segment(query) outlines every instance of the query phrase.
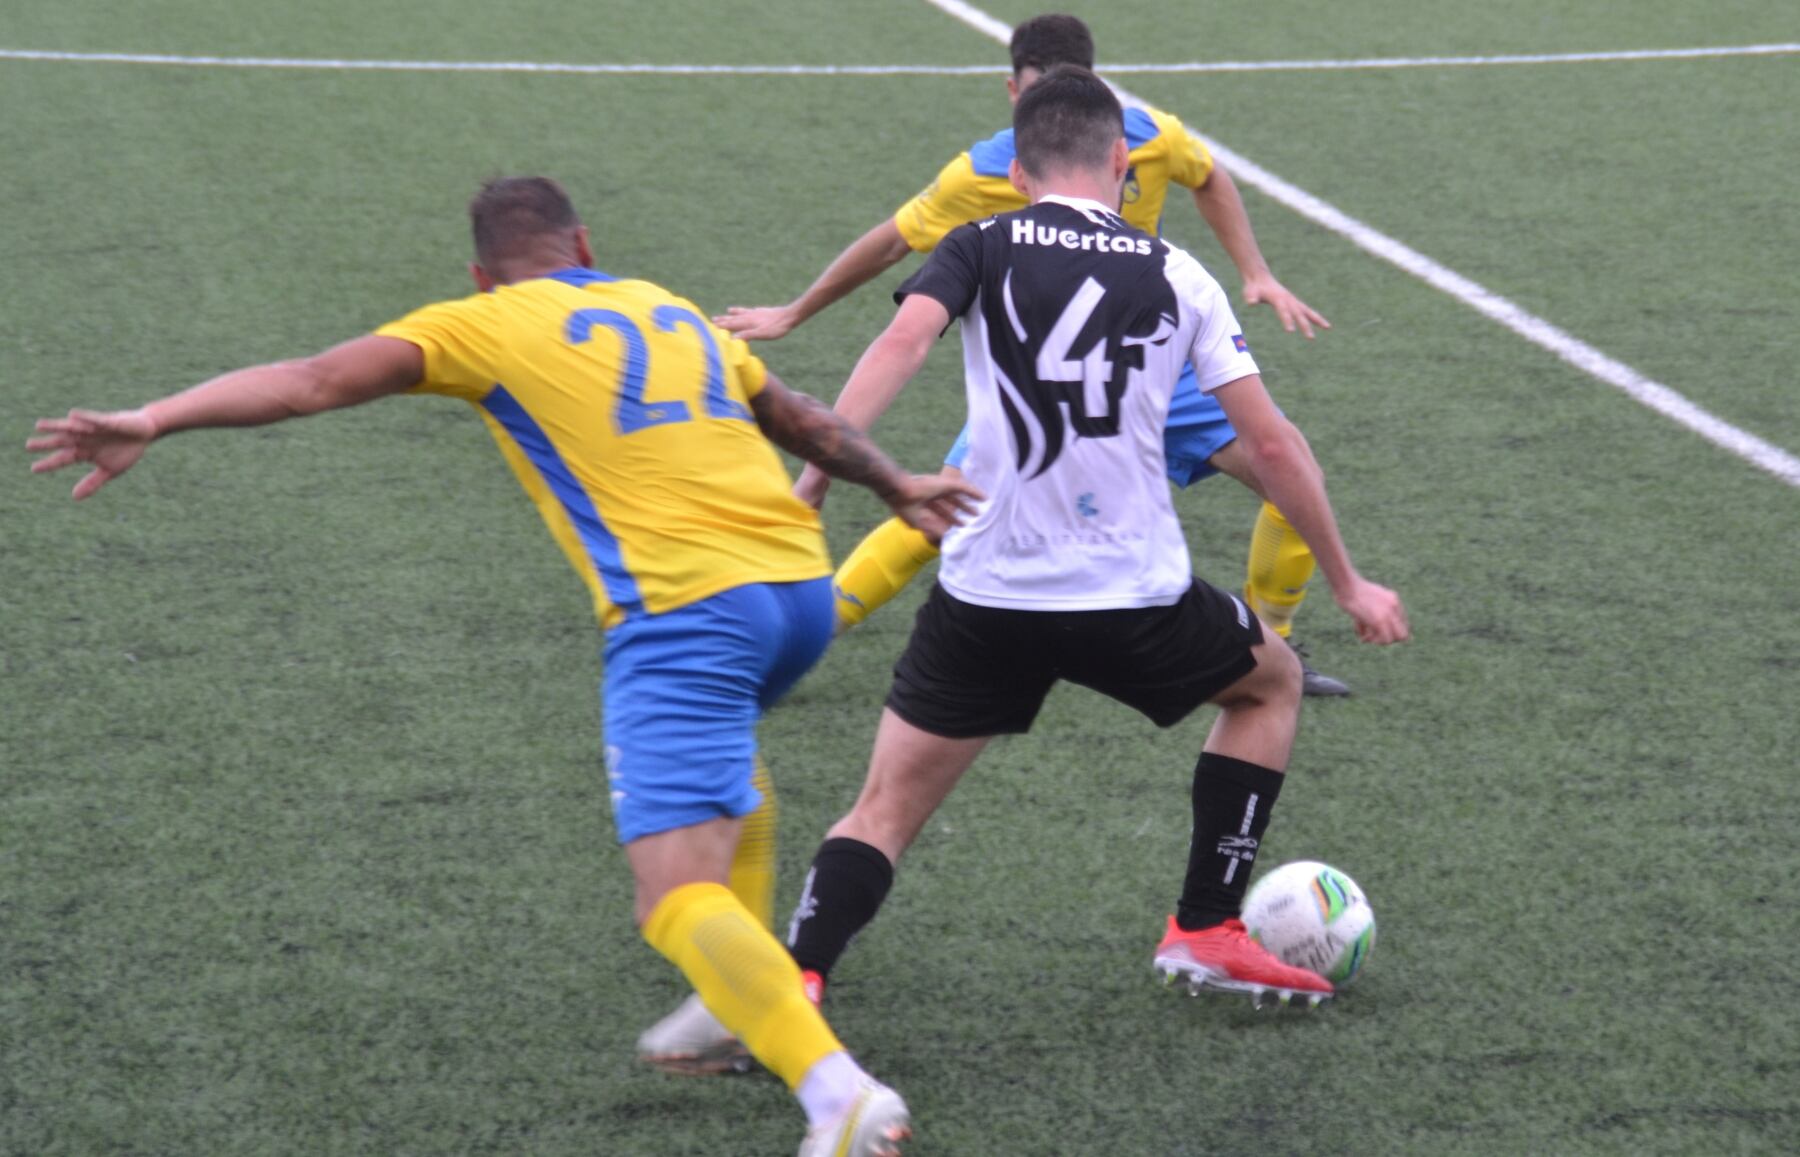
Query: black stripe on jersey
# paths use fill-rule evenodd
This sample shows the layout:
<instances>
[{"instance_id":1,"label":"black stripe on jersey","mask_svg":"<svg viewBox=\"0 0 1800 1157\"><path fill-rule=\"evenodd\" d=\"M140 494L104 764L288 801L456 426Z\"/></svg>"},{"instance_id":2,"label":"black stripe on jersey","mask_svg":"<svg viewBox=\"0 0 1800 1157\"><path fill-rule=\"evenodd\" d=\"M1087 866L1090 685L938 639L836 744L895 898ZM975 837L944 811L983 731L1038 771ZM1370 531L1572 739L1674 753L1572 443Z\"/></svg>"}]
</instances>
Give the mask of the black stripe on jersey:
<instances>
[{"instance_id":1,"label":"black stripe on jersey","mask_svg":"<svg viewBox=\"0 0 1800 1157\"><path fill-rule=\"evenodd\" d=\"M1176 334L1176 294L1164 274L1166 246L1112 214L1095 207L1048 201L951 232L926 265L895 294L927 293L957 316L972 307L980 309L997 379L983 384L997 391L1015 442L1016 466L1024 479L1040 476L1055 463L1070 438L1110 438L1120 434L1121 407L1134 369L1145 369L1145 347L1165 343Z\"/></svg>"}]
</instances>

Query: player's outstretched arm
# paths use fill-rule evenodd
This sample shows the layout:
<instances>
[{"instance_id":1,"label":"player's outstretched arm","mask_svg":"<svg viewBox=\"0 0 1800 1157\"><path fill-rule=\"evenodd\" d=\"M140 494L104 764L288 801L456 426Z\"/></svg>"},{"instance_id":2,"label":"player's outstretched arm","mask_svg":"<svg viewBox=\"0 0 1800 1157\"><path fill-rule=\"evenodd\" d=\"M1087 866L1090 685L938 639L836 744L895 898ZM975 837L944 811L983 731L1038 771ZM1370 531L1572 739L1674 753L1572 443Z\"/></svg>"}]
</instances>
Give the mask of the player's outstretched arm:
<instances>
[{"instance_id":1,"label":"player's outstretched arm","mask_svg":"<svg viewBox=\"0 0 1800 1157\"><path fill-rule=\"evenodd\" d=\"M871 229L842 252L801 296L787 305L766 307L730 307L725 314L714 318L714 323L744 340L776 340L814 315L899 262L910 252L910 248L891 217Z\"/></svg>"},{"instance_id":2,"label":"player's outstretched arm","mask_svg":"<svg viewBox=\"0 0 1800 1157\"><path fill-rule=\"evenodd\" d=\"M310 358L239 369L134 410L110 412L71 410L66 418L38 420L35 427L39 436L27 441L27 449L42 455L30 467L35 474L53 471L81 462L94 468L73 487L73 498L84 499L133 466L156 439L187 429L260 425L366 402L414 386L423 375L423 352L409 341L372 335L350 341Z\"/></svg>"},{"instance_id":3,"label":"player's outstretched arm","mask_svg":"<svg viewBox=\"0 0 1800 1157\"><path fill-rule=\"evenodd\" d=\"M864 485L875 492L903 521L926 534L940 536L966 516L985 495L959 478L907 474L863 433L814 398L788 389L771 373L751 404L760 427L771 441L834 477Z\"/></svg>"},{"instance_id":4,"label":"player's outstretched arm","mask_svg":"<svg viewBox=\"0 0 1800 1157\"><path fill-rule=\"evenodd\" d=\"M1257 374L1221 386L1215 393L1247 453L1252 469L1267 495L1311 548L1339 606L1352 618L1361 641L1388 645L1411 637L1405 609L1396 592L1366 579L1356 570L1344 545L1325 490L1323 474L1303 435L1274 405Z\"/></svg>"},{"instance_id":5,"label":"player's outstretched arm","mask_svg":"<svg viewBox=\"0 0 1800 1157\"><path fill-rule=\"evenodd\" d=\"M948 311L935 299L924 294L911 294L905 299L888 328L866 349L833 406L835 412L857 430L869 431L927 359L932 345L950 322ZM817 508L822 503L829 483L829 475L810 463L796 482L795 494Z\"/></svg>"},{"instance_id":6,"label":"player's outstretched arm","mask_svg":"<svg viewBox=\"0 0 1800 1157\"><path fill-rule=\"evenodd\" d=\"M1308 339L1315 337L1313 326L1329 330L1330 324L1324 317L1286 288L1270 271L1257 243L1240 194L1232 178L1222 167L1215 166L1204 183L1192 191L1198 209L1238 270L1243 283L1244 298L1247 304L1267 304L1275 311L1285 331L1292 333L1297 329Z\"/></svg>"}]
</instances>

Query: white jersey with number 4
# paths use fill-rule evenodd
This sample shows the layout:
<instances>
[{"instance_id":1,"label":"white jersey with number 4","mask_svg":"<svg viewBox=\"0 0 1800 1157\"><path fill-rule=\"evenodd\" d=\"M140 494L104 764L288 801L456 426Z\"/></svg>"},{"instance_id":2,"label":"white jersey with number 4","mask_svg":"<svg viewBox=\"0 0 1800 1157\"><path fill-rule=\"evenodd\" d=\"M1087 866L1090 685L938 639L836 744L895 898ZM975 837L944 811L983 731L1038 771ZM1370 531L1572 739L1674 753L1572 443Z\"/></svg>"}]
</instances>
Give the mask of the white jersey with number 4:
<instances>
[{"instance_id":1,"label":"white jersey with number 4","mask_svg":"<svg viewBox=\"0 0 1800 1157\"><path fill-rule=\"evenodd\" d=\"M989 497L977 516L945 537L939 581L955 598L978 605L1031 610L1086 610L1174 604L1192 582L1190 556L1172 505L1165 469L1163 432L1171 397L1185 362L1192 362L1200 390L1208 392L1258 372L1222 288L1189 253L1131 227L1097 202L1049 196L1028 208L956 229L895 295L929 295L962 321L970 448L960 468Z\"/></svg>"}]
</instances>

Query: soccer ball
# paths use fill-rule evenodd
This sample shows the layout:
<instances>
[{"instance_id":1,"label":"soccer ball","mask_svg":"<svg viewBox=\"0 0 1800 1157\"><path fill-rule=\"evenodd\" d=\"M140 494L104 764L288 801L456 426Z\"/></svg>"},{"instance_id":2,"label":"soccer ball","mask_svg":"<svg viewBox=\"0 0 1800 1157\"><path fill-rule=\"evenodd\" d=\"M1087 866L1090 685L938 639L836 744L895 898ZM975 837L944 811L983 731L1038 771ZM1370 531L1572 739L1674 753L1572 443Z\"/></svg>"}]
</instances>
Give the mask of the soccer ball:
<instances>
[{"instance_id":1,"label":"soccer ball","mask_svg":"<svg viewBox=\"0 0 1800 1157\"><path fill-rule=\"evenodd\" d=\"M1313 970L1340 986L1349 982L1366 962L1375 941L1376 925L1374 914L1360 887L1345 873L1317 861L1294 861L1271 870L1252 886L1245 899L1242 919L1250 935L1287 964Z\"/></svg>"}]
</instances>

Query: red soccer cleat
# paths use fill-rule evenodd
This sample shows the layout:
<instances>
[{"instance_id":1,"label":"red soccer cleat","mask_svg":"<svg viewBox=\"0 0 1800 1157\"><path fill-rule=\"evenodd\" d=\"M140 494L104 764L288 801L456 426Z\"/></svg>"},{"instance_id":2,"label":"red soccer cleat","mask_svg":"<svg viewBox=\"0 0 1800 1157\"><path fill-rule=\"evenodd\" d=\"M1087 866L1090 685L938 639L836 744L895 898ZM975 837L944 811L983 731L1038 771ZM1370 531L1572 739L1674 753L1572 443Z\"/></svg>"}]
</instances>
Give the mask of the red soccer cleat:
<instances>
[{"instance_id":1,"label":"red soccer cleat","mask_svg":"<svg viewBox=\"0 0 1800 1157\"><path fill-rule=\"evenodd\" d=\"M1191 995L1210 990L1250 994L1253 1004L1260 1008L1265 994L1273 994L1280 1003L1287 1004L1297 995L1305 997L1313 1007L1334 995L1333 985L1318 973L1285 964L1250 936L1241 920L1231 919L1222 924L1191 932L1182 930L1171 915L1164 938L1155 951L1154 966L1171 986L1179 978L1184 978Z\"/></svg>"},{"instance_id":2,"label":"red soccer cleat","mask_svg":"<svg viewBox=\"0 0 1800 1157\"><path fill-rule=\"evenodd\" d=\"M821 1006L825 988L825 980L819 973L809 970L802 970L801 975L804 992L808 999L816 1008Z\"/></svg>"}]
</instances>

